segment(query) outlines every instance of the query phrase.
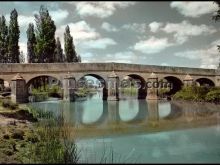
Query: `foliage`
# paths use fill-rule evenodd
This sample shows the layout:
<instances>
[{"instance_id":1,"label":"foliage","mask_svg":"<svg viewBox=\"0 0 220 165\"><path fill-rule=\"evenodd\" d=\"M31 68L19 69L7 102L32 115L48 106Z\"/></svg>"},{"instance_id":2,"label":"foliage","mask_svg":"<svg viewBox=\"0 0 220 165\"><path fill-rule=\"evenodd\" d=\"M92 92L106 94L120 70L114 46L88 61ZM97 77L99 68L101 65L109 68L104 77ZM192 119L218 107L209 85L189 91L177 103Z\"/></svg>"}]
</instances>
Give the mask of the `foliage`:
<instances>
[{"instance_id":1,"label":"foliage","mask_svg":"<svg viewBox=\"0 0 220 165\"><path fill-rule=\"evenodd\" d=\"M218 9L215 14L212 18L212 19L216 21L220 20L220 2L218 1L214 1L214 3L215 3L218 5Z\"/></svg>"},{"instance_id":2,"label":"foliage","mask_svg":"<svg viewBox=\"0 0 220 165\"><path fill-rule=\"evenodd\" d=\"M2 105L4 108L8 108L12 110L15 110L18 106L18 104L14 103L10 100L6 99L2 100Z\"/></svg>"},{"instance_id":3,"label":"foliage","mask_svg":"<svg viewBox=\"0 0 220 165\"><path fill-rule=\"evenodd\" d=\"M206 97L206 101L213 102L220 102L220 88L215 89L217 88L213 89L207 93Z\"/></svg>"},{"instance_id":4,"label":"foliage","mask_svg":"<svg viewBox=\"0 0 220 165\"><path fill-rule=\"evenodd\" d=\"M8 59L7 58L7 53L8 49L7 51L8 43L8 28L6 24L6 21L4 16L0 17L0 63L7 63Z\"/></svg>"},{"instance_id":5,"label":"foliage","mask_svg":"<svg viewBox=\"0 0 220 165\"><path fill-rule=\"evenodd\" d=\"M189 87L185 87L176 93L173 97L173 99L188 100L196 101L200 101L215 102L220 102L220 89L219 87L215 87L209 88L201 86L187 86Z\"/></svg>"},{"instance_id":6,"label":"foliage","mask_svg":"<svg viewBox=\"0 0 220 165\"><path fill-rule=\"evenodd\" d=\"M69 62L78 62L76 51L75 52L75 47L73 41L73 37L71 36L69 26L67 25L65 29L64 38L64 45L65 49L66 61Z\"/></svg>"},{"instance_id":7,"label":"foliage","mask_svg":"<svg viewBox=\"0 0 220 165\"><path fill-rule=\"evenodd\" d=\"M34 24L30 23L26 32L27 36L27 53L28 63L33 63L37 61L35 54L35 50L34 50L36 43L36 39L34 31Z\"/></svg>"},{"instance_id":8,"label":"foliage","mask_svg":"<svg viewBox=\"0 0 220 165\"><path fill-rule=\"evenodd\" d=\"M35 52L37 56L38 60L37 62L44 63L50 63L54 62L54 52L56 44L55 37L56 26L55 26L54 22L48 12L47 8L42 5L40 8L39 15L36 14L35 16L36 26L36 41L37 41L35 49L36 50Z\"/></svg>"},{"instance_id":9,"label":"foliage","mask_svg":"<svg viewBox=\"0 0 220 165\"><path fill-rule=\"evenodd\" d=\"M14 9L11 13L9 26L8 35L9 40L8 45L8 57L9 63L19 63L19 44L18 46L20 32L18 24L18 20L17 19L18 15L16 9Z\"/></svg>"},{"instance_id":10,"label":"foliage","mask_svg":"<svg viewBox=\"0 0 220 165\"><path fill-rule=\"evenodd\" d=\"M19 57L20 64L21 63L25 63L25 59L23 51L21 51Z\"/></svg>"},{"instance_id":11,"label":"foliage","mask_svg":"<svg viewBox=\"0 0 220 165\"><path fill-rule=\"evenodd\" d=\"M55 57L55 62L64 62L65 59L64 58L63 49L62 49L59 37L58 36L56 42Z\"/></svg>"}]
</instances>

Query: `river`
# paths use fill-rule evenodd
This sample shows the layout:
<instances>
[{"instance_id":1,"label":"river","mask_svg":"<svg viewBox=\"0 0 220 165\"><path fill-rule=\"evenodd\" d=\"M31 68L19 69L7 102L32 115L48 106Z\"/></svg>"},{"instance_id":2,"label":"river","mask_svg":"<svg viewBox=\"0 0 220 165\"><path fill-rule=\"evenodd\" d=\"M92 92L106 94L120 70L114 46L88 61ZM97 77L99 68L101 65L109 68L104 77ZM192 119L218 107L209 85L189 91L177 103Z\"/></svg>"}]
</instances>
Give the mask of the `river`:
<instances>
[{"instance_id":1,"label":"river","mask_svg":"<svg viewBox=\"0 0 220 165\"><path fill-rule=\"evenodd\" d=\"M199 103L175 101L154 101L138 100L135 98L125 98L119 101L103 101L99 92L92 94L84 100L69 103L60 100L30 103L31 106L40 108L44 111L50 111L57 115L63 113L65 120L71 127L75 137L80 157L79 163L97 163L101 162L112 163L220 163L220 105L205 103Z\"/></svg>"}]
</instances>

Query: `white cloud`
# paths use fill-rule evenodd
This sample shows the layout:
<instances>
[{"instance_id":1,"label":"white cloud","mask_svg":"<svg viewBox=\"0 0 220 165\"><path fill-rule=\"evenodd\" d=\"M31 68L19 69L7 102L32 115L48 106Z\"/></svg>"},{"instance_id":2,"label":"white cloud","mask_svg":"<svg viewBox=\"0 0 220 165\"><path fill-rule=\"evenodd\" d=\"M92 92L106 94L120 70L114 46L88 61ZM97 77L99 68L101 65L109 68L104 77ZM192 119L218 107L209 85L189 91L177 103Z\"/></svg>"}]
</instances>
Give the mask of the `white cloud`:
<instances>
[{"instance_id":1,"label":"white cloud","mask_svg":"<svg viewBox=\"0 0 220 165\"><path fill-rule=\"evenodd\" d=\"M152 54L160 52L168 47L172 46L173 44L168 42L168 39L166 38L156 38L153 36L151 37L147 40L142 40L135 44L134 49L135 50L139 51L143 53L150 54Z\"/></svg>"},{"instance_id":2,"label":"white cloud","mask_svg":"<svg viewBox=\"0 0 220 165\"><path fill-rule=\"evenodd\" d=\"M149 24L150 30L150 31L155 33L155 31L156 33L159 29L163 24L164 23L157 22L153 22Z\"/></svg>"},{"instance_id":3,"label":"white cloud","mask_svg":"<svg viewBox=\"0 0 220 165\"><path fill-rule=\"evenodd\" d=\"M131 24L126 24L122 26L122 29L132 30L133 31L143 33L145 32L146 28L147 25L144 23L141 24L135 23Z\"/></svg>"},{"instance_id":4,"label":"white cloud","mask_svg":"<svg viewBox=\"0 0 220 165\"><path fill-rule=\"evenodd\" d=\"M123 52L118 52L99 57L100 58L94 58L86 59L86 62L111 62L126 63L137 63L138 61L138 57L131 51L125 51Z\"/></svg>"},{"instance_id":5,"label":"white cloud","mask_svg":"<svg viewBox=\"0 0 220 165\"><path fill-rule=\"evenodd\" d=\"M184 1L186 2L171 2L170 5L171 8L176 8L180 14L184 15L186 17L200 17L202 15L206 14L213 13L218 10L218 8L217 4L213 3L213 1L205 2L204 1L190 2Z\"/></svg>"},{"instance_id":6,"label":"white cloud","mask_svg":"<svg viewBox=\"0 0 220 165\"><path fill-rule=\"evenodd\" d=\"M107 46L112 45L116 45L116 43L113 39L109 38L100 38L100 39L85 41L81 43L79 43L79 46L86 49L106 49Z\"/></svg>"},{"instance_id":7,"label":"white cloud","mask_svg":"<svg viewBox=\"0 0 220 165\"><path fill-rule=\"evenodd\" d=\"M117 8L122 8L122 9L130 6L135 4L135 2L114 2L108 1L110 2L74 2L68 2L75 5L76 6L76 10L80 16L84 17L89 16L93 16L101 18L105 18L110 16L113 15Z\"/></svg>"},{"instance_id":8,"label":"white cloud","mask_svg":"<svg viewBox=\"0 0 220 165\"><path fill-rule=\"evenodd\" d=\"M112 25L107 22L103 22L101 26L101 28L109 32L115 32L119 30L120 29L118 29Z\"/></svg>"},{"instance_id":9,"label":"white cloud","mask_svg":"<svg viewBox=\"0 0 220 165\"><path fill-rule=\"evenodd\" d=\"M96 32L94 28L90 27L91 26L84 21L78 21L80 22L72 23L68 24L70 29L70 32L73 37L74 42L80 42L84 40L95 39L101 36L100 35L98 32ZM60 37L62 43L63 41L63 40L65 29L67 25L64 25L62 26L58 29L56 31L56 36Z\"/></svg>"},{"instance_id":10,"label":"white cloud","mask_svg":"<svg viewBox=\"0 0 220 165\"><path fill-rule=\"evenodd\" d=\"M55 24L56 24L62 21L66 18L67 18L69 14L67 10L57 9L59 10L53 11L49 11L49 12L51 16L52 20L54 20Z\"/></svg>"},{"instance_id":11,"label":"white cloud","mask_svg":"<svg viewBox=\"0 0 220 165\"><path fill-rule=\"evenodd\" d=\"M167 23L165 27L164 27L160 29L167 33L174 33L174 37L178 43L182 44L183 43L187 41L190 36L208 35L209 34L215 33L217 30L212 26L208 26L203 24L201 25L193 25L189 22L184 20L180 23Z\"/></svg>"},{"instance_id":12,"label":"white cloud","mask_svg":"<svg viewBox=\"0 0 220 165\"><path fill-rule=\"evenodd\" d=\"M192 60L200 60L200 67L203 68L210 68L215 69L217 66L219 62L219 53L216 46L220 44L220 40L217 40L213 42L208 46L206 48L194 50L189 50L182 52L178 52L174 54L175 56L185 58Z\"/></svg>"}]
</instances>

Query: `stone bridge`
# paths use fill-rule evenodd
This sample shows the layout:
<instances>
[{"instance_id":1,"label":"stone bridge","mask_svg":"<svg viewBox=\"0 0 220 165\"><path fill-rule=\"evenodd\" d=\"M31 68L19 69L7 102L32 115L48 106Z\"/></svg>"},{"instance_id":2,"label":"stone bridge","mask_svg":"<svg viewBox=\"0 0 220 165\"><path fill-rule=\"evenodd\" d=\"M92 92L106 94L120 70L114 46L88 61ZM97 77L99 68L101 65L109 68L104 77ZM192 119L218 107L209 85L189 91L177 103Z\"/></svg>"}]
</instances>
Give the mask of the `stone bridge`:
<instances>
[{"instance_id":1,"label":"stone bridge","mask_svg":"<svg viewBox=\"0 0 220 165\"><path fill-rule=\"evenodd\" d=\"M55 78L61 82L64 90L64 99L73 100L72 95L75 89L75 85L78 80L84 76L92 76L104 83L103 95L103 99L112 100L119 100L120 97L119 94L120 81L124 79L127 76L139 80L142 86L148 82L157 82L160 80L164 79L173 84L173 91L174 93L180 89L182 85L187 84L191 84L196 81L199 85L207 84L211 86L220 86L220 69L210 69L192 68L180 67L166 66L144 65L136 64L114 63L32 63L30 64L0 64L0 80L3 80L9 82L12 90L12 99L16 102L24 102L26 99L28 86L30 85L32 80L42 76L49 76ZM143 88L139 89L139 98L157 99L156 89L152 87L150 90ZM115 84L109 88L107 82ZM69 88L70 84L72 84L73 88Z\"/></svg>"}]
</instances>

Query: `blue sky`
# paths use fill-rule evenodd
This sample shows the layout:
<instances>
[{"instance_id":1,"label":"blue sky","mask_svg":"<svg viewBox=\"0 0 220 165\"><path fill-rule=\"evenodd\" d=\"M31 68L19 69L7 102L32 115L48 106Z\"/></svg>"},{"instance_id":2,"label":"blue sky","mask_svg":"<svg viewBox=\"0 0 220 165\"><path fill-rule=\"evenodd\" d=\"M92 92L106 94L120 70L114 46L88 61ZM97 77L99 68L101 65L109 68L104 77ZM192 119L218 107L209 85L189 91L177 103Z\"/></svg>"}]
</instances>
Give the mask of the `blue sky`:
<instances>
[{"instance_id":1,"label":"blue sky","mask_svg":"<svg viewBox=\"0 0 220 165\"><path fill-rule=\"evenodd\" d=\"M219 61L220 54L217 50L216 44L220 44L220 22L214 22L211 18L217 9L217 5L211 1L200 2L198 1L182 1L174 2L176 1L155 2L151 1L147 2L135 1L112 1L88 2L84 1L78 2L74 1L62 2L46 2L42 1L32 2L0 2L0 14L5 16L9 23L10 12L16 7L19 15L18 19L21 33L19 43L21 50L26 54L27 41L26 32L29 22L35 23L34 14L38 13L41 4L46 5L52 18L55 22L57 28L56 33L56 37L60 37L63 48L63 35L66 25L70 25L70 30L73 37L77 53L81 55L82 62L117 62L156 65L180 66L187 67L210 68L216 68Z\"/></svg>"}]
</instances>

